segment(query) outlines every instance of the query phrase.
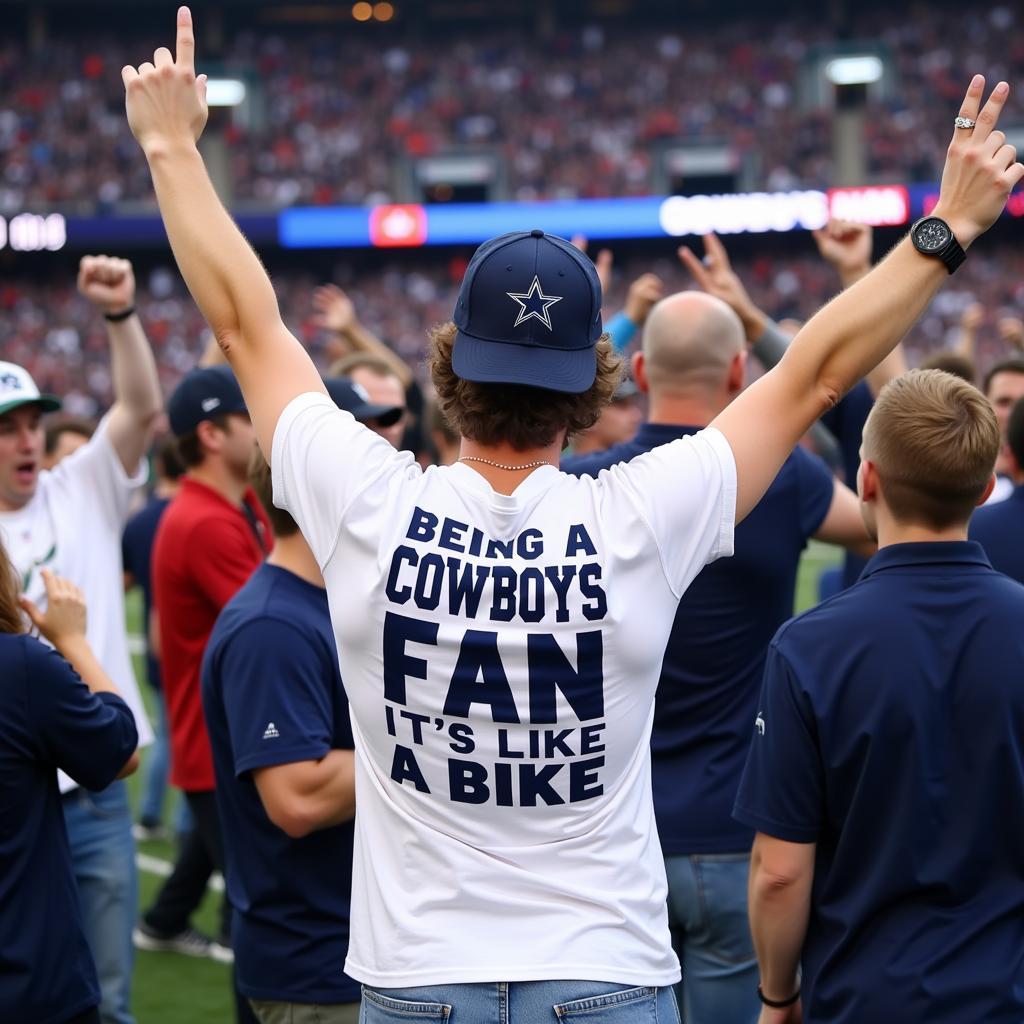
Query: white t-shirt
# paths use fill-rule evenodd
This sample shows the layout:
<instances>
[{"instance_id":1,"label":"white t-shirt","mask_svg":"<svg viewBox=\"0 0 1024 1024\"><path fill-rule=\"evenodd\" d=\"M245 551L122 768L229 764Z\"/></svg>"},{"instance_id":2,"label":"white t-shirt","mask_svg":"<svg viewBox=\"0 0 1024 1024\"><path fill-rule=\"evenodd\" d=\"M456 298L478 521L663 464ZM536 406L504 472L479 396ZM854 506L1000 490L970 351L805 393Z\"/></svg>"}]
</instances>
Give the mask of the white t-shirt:
<instances>
[{"instance_id":1,"label":"white t-shirt","mask_svg":"<svg viewBox=\"0 0 1024 1024\"><path fill-rule=\"evenodd\" d=\"M125 623L121 538L133 489L145 483L148 471L144 461L134 478L129 478L108 438L104 418L90 441L49 471L41 472L35 494L26 506L16 512L0 512L0 534L21 581L22 591L41 608L46 608L46 593L40 570L45 567L82 588L87 604L87 641L101 664L134 714L141 747L154 741L137 685L128 650ZM65 793L78 785L63 773L59 773L60 790Z\"/></svg>"},{"instance_id":2,"label":"white t-shirt","mask_svg":"<svg viewBox=\"0 0 1024 1024\"><path fill-rule=\"evenodd\" d=\"M367 984L395 987L440 983L575 979L653 986L673 983L681 977L667 927L665 871L653 814L649 744L656 685L679 597L706 562L732 553L736 471L729 444L715 429L676 441L592 478L574 478L548 466L532 472L510 497L498 494L466 464L423 470L321 395L305 394L290 402L276 427L272 456L275 502L295 517L324 572L342 675L351 706L357 765L357 814L348 974Z\"/></svg>"}]
</instances>

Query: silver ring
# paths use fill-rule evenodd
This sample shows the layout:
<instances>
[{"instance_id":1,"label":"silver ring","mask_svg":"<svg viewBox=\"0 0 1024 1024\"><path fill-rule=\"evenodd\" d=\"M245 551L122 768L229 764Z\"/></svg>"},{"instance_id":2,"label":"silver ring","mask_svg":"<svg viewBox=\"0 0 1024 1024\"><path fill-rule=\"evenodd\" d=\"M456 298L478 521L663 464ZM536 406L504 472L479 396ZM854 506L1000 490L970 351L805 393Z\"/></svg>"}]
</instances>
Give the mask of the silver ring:
<instances>
[{"instance_id":1,"label":"silver ring","mask_svg":"<svg viewBox=\"0 0 1024 1024\"><path fill-rule=\"evenodd\" d=\"M976 125L976 121L969 118L959 116L955 118L954 124L956 128L973 129Z\"/></svg>"}]
</instances>

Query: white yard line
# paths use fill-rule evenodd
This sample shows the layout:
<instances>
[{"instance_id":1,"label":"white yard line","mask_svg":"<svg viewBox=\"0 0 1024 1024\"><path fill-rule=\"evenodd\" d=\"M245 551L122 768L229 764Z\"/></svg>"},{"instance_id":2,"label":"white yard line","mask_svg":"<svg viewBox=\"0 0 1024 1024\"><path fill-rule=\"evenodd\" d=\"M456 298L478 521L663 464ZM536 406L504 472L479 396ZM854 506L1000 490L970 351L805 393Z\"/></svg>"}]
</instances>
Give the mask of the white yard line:
<instances>
[{"instance_id":1,"label":"white yard line","mask_svg":"<svg viewBox=\"0 0 1024 1024\"><path fill-rule=\"evenodd\" d=\"M139 870L149 874L164 878L169 876L173 869L173 864L167 860L139 851L136 854L136 864ZM217 892L223 892L224 884L222 876L215 872L209 880L208 887Z\"/></svg>"}]
</instances>

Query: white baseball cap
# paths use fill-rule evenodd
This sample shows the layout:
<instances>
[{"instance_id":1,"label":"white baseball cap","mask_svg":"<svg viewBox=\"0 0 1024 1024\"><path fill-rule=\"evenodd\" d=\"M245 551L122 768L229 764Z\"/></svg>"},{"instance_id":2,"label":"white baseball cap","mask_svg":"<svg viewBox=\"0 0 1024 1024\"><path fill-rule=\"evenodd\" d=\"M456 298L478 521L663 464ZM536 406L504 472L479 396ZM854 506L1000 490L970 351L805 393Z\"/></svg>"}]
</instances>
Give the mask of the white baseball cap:
<instances>
[{"instance_id":1,"label":"white baseball cap","mask_svg":"<svg viewBox=\"0 0 1024 1024\"><path fill-rule=\"evenodd\" d=\"M35 403L39 405L44 412L58 411L63 403L55 396L41 393L30 374L22 367L12 363L0 361L0 416L23 405Z\"/></svg>"}]
</instances>

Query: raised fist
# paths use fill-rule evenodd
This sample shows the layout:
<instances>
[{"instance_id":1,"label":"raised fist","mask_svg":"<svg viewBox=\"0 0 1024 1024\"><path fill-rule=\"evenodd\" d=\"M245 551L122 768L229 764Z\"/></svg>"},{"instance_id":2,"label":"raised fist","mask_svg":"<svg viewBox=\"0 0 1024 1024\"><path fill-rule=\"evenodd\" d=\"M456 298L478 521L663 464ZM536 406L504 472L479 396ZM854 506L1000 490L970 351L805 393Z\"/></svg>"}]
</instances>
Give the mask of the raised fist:
<instances>
[{"instance_id":1,"label":"raised fist","mask_svg":"<svg viewBox=\"0 0 1024 1024\"><path fill-rule=\"evenodd\" d=\"M842 275L846 275L866 272L871 264L873 232L870 226L858 222L833 218L822 229L811 232L822 257Z\"/></svg>"},{"instance_id":2,"label":"raised fist","mask_svg":"<svg viewBox=\"0 0 1024 1024\"><path fill-rule=\"evenodd\" d=\"M984 319L985 311L984 307L979 303L972 303L966 307L961 315L960 326L962 330L972 335L976 333L980 327Z\"/></svg>"},{"instance_id":3,"label":"raised fist","mask_svg":"<svg viewBox=\"0 0 1024 1024\"><path fill-rule=\"evenodd\" d=\"M180 7L177 18L176 54L174 58L166 47L160 47L154 53L152 64L144 61L137 69L129 65L122 68L122 77L126 90L126 108L130 128L149 158L163 147L180 143L195 144L207 122L206 75L196 76L194 66L194 41L191 13L187 7Z\"/></svg>"},{"instance_id":4,"label":"raised fist","mask_svg":"<svg viewBox=\"0 0 1024 1024\"><path fill-rule=\"evenodd\" d=\"M80 262L77 284L79 292L105 313L119 313L134 305L135 281L131 261L119 258L100 255L83 257Z\"/></svg>"},{"instance_id":5,"label":"raised fist","mask_svg":"<svg viewBox=\"0 0 1024 1024\"><path fill-rule=\"evenodd\" d=\"M997 331L1001 339L1017 351L1024 350L1024 321L1016 317L1002 317L997 324Z\"/></svg>"},{"instance_id":6,"label":"raised fist","mask_svg":"<svg viewBox=\"0 0 1024 1024\"><path fill-rule=\"evenodd\" d=\"M645 273L630 285L626 299L624 311L632 323L638 327L643 326L651 309L664 296L664 287L661 279L652 273Z\"/></svg>"}]
</instances>

